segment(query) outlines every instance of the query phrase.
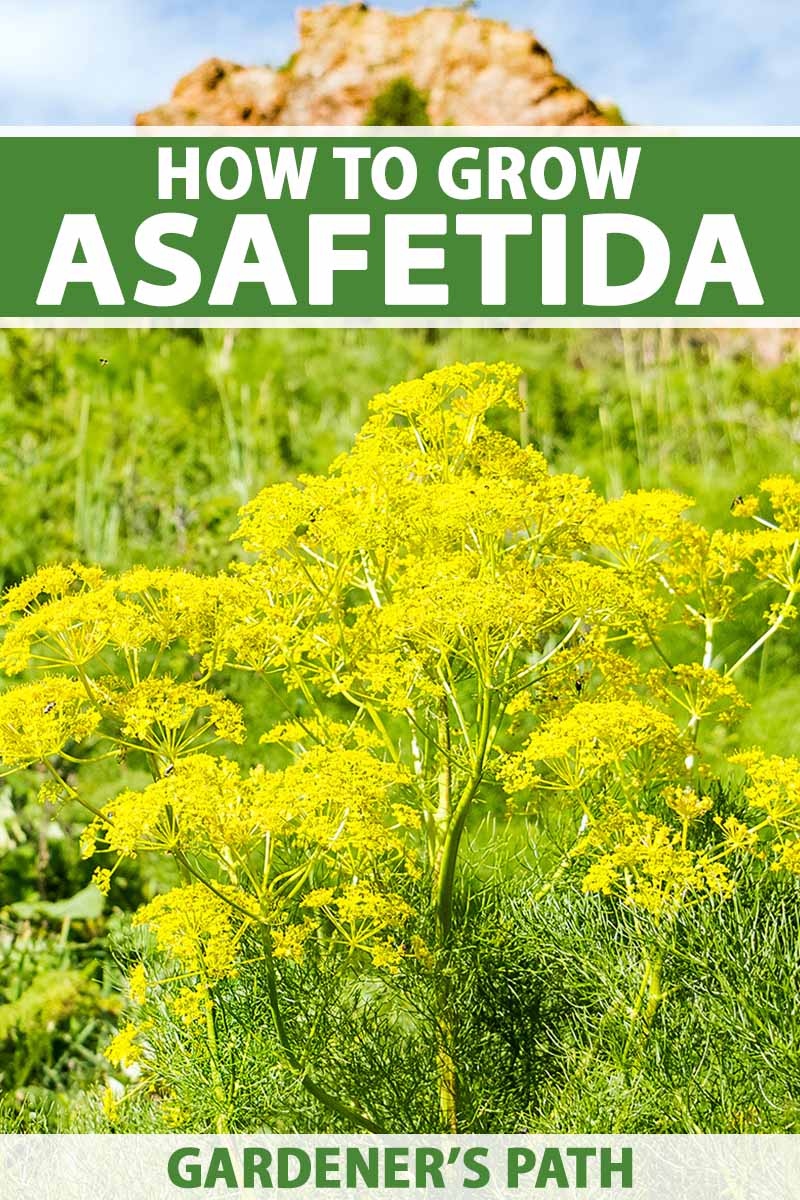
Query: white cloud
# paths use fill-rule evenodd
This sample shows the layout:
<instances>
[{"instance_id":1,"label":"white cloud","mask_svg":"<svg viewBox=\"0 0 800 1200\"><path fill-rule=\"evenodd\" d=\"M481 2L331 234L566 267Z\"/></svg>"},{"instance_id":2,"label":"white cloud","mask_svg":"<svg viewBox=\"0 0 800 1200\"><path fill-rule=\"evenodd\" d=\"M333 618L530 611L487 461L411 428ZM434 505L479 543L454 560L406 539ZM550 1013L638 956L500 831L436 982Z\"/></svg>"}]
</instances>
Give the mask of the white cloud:
<instances>
[{"instance_id":1,"label":"white cloud","mask_svg":"<svg viewBox=\"0 0 800 1200\"><path fill-rule=\"evenodd\" d=\"M508 19L517 27L531 27L553 54L557 67L598 98L614 98L630 121L701 124L790 122L797 120L797 0L760 0L757 9L739 0L642 0L605 0L482 0L477 14ZM128 123L136 111L165 100L178 77L212 54L250 63L283 61L297 44L292 0L0 0L0 123ZM421 7L424 0L386 0L386 6L400 12ZM321 0L299 0L310 7Z\"/></svg>"},{"instance_id":2,"label":"white cloud","mask_svg":"<svg viewBox=\"0 0 800 1200\"><path fill-rule=\"evenodd\" d=\"M797 8L794 0L761 0L757 7L734 0L674 0L658 5L617 2L600 5L594 0L539 0L535 3L514 3L514 22L530 23L553 55L559 68L597 97L615 99L628 119L639 123L732 124L790 123L799 119L796 80L800 56L797 44ZM503 7L489 0L483 9Z\"/></svg>"},{"instance_id":3,"label":"white cloud","mask_svg":"<svg viewBox=\"0 0 800 1200\"><path fill-rule=\"evenodd\" d=\"M212 54L252 62L281 62L290 52L296 37L290 4L259 5L260 15L226 4L184 6L164 0L0 0L0 122L7 124L64 123L129 123L135 112L166 99L178 77Z\"/></svg>"}]
</instances>

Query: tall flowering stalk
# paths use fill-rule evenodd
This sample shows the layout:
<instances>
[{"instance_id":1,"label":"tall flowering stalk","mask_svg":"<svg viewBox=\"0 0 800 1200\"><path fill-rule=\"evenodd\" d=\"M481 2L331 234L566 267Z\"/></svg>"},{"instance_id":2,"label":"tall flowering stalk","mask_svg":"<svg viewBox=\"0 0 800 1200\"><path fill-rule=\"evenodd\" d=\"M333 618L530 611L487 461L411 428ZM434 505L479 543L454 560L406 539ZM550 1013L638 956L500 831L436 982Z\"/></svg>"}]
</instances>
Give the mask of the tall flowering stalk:
<instances>
[{"instance_id":1,"label":"tall flowering stalk","mask_svg":"<svg viewBox=\"0 0 800 1200\"><path fill-rule=\"evenodd\" d=\"M574 844L552 878L583 860L583 886L665 924L686 907L731 894L730 855L758 854L778 868L798 871L799 765L748 756L750 820L720 819L712 838L698 830L712 803L706 795L701 736L707 724L733 720L742 705L733 677L793 616L799 581L800 484L784 478L764 481L769 517L754 498L737 502L738 515L757 519L747 533L708 532L687 519L690 500L667 492L640 492L606 503L577 475L551 473L541 454L494 431L485 419L490 409L520 407L516 370L505 364L448 367L378 396L353 448L325 475L269 487L243 509L239 534L249 558L216 577L138 568L115 578L79 565L47 567L5 594L0 665L7 673L42 672L0 695L0 755L6 772L41 762L50 774L47 798L72 796L91 811L84 852L110 856L95 878L105 888L121 861L147 852L176 861L183 881L136 914L178 966L182 985L170 1004L187 1027L203 1029L221 1131L236 1119L219 1063L218 987L245 967L257 943L279 1058L307 1091L349 1126L378 1131L382 1120L361 1097L333 1094L294 1039L281 1005L280 963L315 953L344 972L393 974L412 955L433 972L441 1128L456 1131L459 1119L459 1005L449 966L458 937L455 901L463 838L476 804L496 803L498 793L561 800L575 813ZM153 781L143 789L124 788L99 811L65 768L107 756L147 766ZM648 955L632 1010L631 1045L639 1044L662 999L658 951ZM248 672L285 716L265 730L258 705L243 713L224 693L233 672ZM131 1025L108 1053L118 1063L146 1058L146 1035ZM766 612L758 638L742 646L737 615L762 594ZM670 627L695 630L696 655L678 663L670 656ZM225 754L249 733L259 734L261 750L248 770ZM137 968L130 988L136 1002L159 984Z\"/></svg>"}]
</instances>

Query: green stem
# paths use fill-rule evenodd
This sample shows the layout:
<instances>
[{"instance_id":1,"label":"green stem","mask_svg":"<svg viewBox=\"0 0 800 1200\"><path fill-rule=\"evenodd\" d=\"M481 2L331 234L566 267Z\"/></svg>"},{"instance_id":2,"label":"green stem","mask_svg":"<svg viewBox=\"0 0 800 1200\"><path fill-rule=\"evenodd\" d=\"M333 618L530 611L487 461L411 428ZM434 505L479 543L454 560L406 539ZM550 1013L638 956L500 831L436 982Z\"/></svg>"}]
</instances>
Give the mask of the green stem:
<instances>
[{"instance_id":1,"label":"green stem","mask_svg":"<svg viewBox=\"0 0 800 1200\"><path fill-rule=\"evenodd\" d=\"M226 1099L225 1089L219 1063L218 1040L217 1041L213 998L207 978L206 983L207 994L205 1003L206 1023L206 1032L211 1064L212 1080L215 1098L220 1105L224 1106ZM223 1106L221 1107L215 1122L215 1132L221 1134L229 1132L228 1118Z\"/></svg>"},{"instance_id":2,"label":"green stem","mask_svg":"<svg viewBox=\"0 0 800 1200\"><path fill-rule=\"evenodd\" d=\"M643 975L631 1015L627 1037L623 1051L622 1060L623 1066L627 1064L631 1051L645 1040L649 1033L657 1010L663 998L661 985L663 958L659 952L648 957L645 961Z\"/></svg>"},{"instance_id":3,"label":"green stem","mask_svg":"<svg viewBox=\"0 0 800 1200\"><path fill-rule=\"evenodd\" d=\"M569 850L561 859L546 879L532 896L532 901L535 905L547 897L566 872L572 861L572 855Z\"/></svg>"},{"instance_id":4,"label":"green stem","mask_svg":"<svg viewBox=\"0 0 800 1200\"><path fill-rule=\"evenodd\" d=\"M491 701L488 689L484 689L481 696L479 734L471 771L447 824L443 842L435 867L434 901L440 952L447 953L451 937L454 887L459 848L472 802L482 781L485 759L491 738ZM439 975L437 994L438 1021L437 1034L438 1039L437 1054L440 1110L443 1126L448 1132L456 1133L458 1128L457 1113L457 1068L454 1054L455 1042L455 1016L448 973L445 968ZM450 781L448 775L448 794Z\"/></svg>"},{"instance_id":5,"label":"green stem","mask_svg":"<svg viewBox=\"0 0 800 1200\"><path fill-rule=\"evenodd\" d=\"M449 939L452 925L452 910L454 883L459 849L470 807L482 780L486 753L488 748L491 723L491 706L489 694L486 690L481 699L480 727L475 757L471 772L454 809L446 831L439 861L434 897L440 942L445 945Z\"/></svg>"},{"instance_id":6,"label":"green stem","mask_svg":"<svg viewBox=\"0 0 800 1200\"><path fill-rule=\"evenodd\" d=\"M798 588L793 588L787 594L781 613L777 618L768 628L739 658L725 673L725 677L731 676L760 649L768 643L769 639L775 635L784 623L790 608L798 593Z\"/></svg>"},{"instance_id":7,"label":"green stem","mask_svg":"<svg viewBox=\"0 0 800 1200\"><path fill-rule=\"evenodd\" d=\"M332 1095L309 1075L301 1063L293 1048L281 1013L271 943L268 931L262 928L262 942L264 946L267 983L267 998L276 1035L288 1065L296 1073L303 1088L318 1101L333 1112L360 1128L372 1133L384 1132L373 1120L358 1109Z\"/></svg>"}]
</instances>

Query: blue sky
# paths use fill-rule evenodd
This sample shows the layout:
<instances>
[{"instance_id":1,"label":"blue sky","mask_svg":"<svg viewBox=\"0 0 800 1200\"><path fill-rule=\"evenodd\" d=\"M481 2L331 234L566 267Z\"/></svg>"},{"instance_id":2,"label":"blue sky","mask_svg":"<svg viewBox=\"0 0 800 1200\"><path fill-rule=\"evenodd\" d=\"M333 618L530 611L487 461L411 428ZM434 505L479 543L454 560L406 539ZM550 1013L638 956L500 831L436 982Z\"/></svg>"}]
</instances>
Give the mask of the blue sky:
<instances>
[{"instance_id":1,"label":"blue sky","mask_svg":"<svg viewBox=\"0 0 800 1200\"><path fill-rule=\"evenodd\" d=\"M615 99L629 120L641 123L730 124L800 123L800 6L796 0L760 0L758 5L722 0L482 0L476 11L534 31L552 54L559 68L594 96ZM0 124L128 124L136 111L166 99L176 78L212 54L248 63L285 61L295 45L294 4L276 0L0 0ZM413 11L423 5L397 0L384 6L395 11Z\"/></svg>"}]
</instances>

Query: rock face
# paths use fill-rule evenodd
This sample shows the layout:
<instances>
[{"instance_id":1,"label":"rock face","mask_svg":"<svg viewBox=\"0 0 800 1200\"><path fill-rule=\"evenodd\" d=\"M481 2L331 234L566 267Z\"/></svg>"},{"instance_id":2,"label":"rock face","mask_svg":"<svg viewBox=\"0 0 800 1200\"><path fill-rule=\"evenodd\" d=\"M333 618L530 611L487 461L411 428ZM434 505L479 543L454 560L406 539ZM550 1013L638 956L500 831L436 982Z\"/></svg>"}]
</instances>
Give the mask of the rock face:
<instances>
[{"instance_id":1,"label":"rock face","mask_svg":"<svg viewBox=\"0 0 800 1200\"><path fill-rule=\"evenodd\" d=\"M590 98L556 71L551 57L532 34L512 30L506 23L474 17L467 10L430 7L410 16L397 16L363 4L329 5L299 13L300 48L284 68L246 67L212 58L179 81L169 102L137 116L138 125L362 125L374 98L398 78L407 78L426 96L431 123L435 125L603 125L609 121Z\"/></svg>"}]
</instances>

